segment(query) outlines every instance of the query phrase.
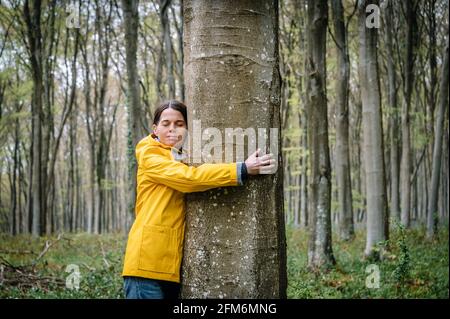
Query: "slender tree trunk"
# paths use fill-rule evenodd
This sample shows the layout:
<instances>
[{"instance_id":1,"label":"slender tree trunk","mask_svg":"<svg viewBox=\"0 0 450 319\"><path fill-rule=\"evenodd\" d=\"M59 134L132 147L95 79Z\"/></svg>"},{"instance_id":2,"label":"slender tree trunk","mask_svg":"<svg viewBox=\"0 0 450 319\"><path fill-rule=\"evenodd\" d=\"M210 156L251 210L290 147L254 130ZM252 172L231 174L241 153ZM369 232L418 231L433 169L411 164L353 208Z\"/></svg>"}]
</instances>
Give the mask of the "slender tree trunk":
<instances>
[{"instance_id":1,"label":"slender tree trunk","mask_svg":"<svg viewBox=\"0 0 450 319\"><path fill-rule=\"evenodd\" d=\"M17 190L18 183L17 179L18 163L19 165L18 159L19 137L19 122L16 118L14 128L14 142L12 170L11 186L10 190L11 194L11 205L10 211L12 220L11 225L11 234L15 235L19 233L20 227L19 218L17 210L17 200L20 195L20 191Z\"/></svg>"},{"instance_id":2,"label":"slender tree trunk","mask_svg":"<svg viewBox=\"0 0 450 319\"><path fill-rule=\"evenodd\" d=\"M85 209L82 210L82 206L81 197L82 199L81 188L80 167L78 157L78 152L75 152L74 160L75 172L75 217L76 215L75 222L75 230L78 231L82 229L86 230L85 224L83 223L84 217ZM75 145L78 145L77 138L76 130L77 126L77 121L75 121Z\"/></svg>"},{"instance_id":3,"label":"slender tree trunk","mask_svg":"<svg viewBox=\"0 0 450 319\"><path fill-rule=\"evenodd\" d=\"M401 186L401 222L405 227L409 227L411 211L411 185L410 181L411 175L411 151L410 128L410 115L412 92L414 78L413 71L414 60L413 51L414 46L413 41L415 41L414 37L415 27L415 12L413 1L404 1L405 7L407 24L406 45L406 51L404 67L405 71L404 80L404 101L402 111L402 149L400 178Z\"/></svg>"},{"instance_id":4,"label":"slender tree trunk","mask_svg":"<svg viewBox=\"0 0 450 319\"><path fill-rule=\"evenodd\" d=\"M45 229L42 226L42 221L44 214L41 203L42 197L42 165L41 161L42 151L42 138L43 102L42 98L43 88L42 59L43 53L41 27L41 0L33 1L31 9L29 1L25 1L24 8L24 14L27 27L27 32L30 51L30 56L33 82L32 105L32 137L31 135L32 144L30 157L32 161L31 177L32 177L30 198L32 221L32 235L37 236L41 235Z\"/></svg>"},{"instance_id":5,"label":"slender tree trunk","mask_svg":"<svg viewBox=\"0 0 450 319\"><path fill-rule=\"evenodd\" d=\"M429 189L430 190L428 211L427 214L427 238L433 238L436 232L437 227L438 205L438 196L440 176L442 172L441 170L442 162L442 144L445 114L448 106L449 82L449 47L448 40L445 48L444 61L442 65L438 112L436 118L434 147L433 151L432 172L431 183Z\"/></svg>"},{"instance_id":6,"label":"slender tree trunk","mask_svg":"<svg viewBox=\"0 0 450 319\"><path fill-rule=\"evenodd\" d=\"M163 64L164 59L163 53L164 55L164 49L163 44L161 44L160 46L156 67L156 71L155 82L157 100L161 100L163 99L165 95L164 90L162 86L162 82ZM161 35L162 39L161 43L164 43L163 42L163 34Z\"/></svg>"},{"instance_id":7,"label":"slender tree trunk","mask_svg":"<svg viewBox=\"0 0 450 319\"><path fill-rule=\"evenodd\" d=\"M20 219L19 224L19 233L28 233L28 226L27 222L28 222L26 211L26 210L23 209L23 205L22 202L24 198L26 201L26 197L25 176L23 175L21 151L19 147L18 158L18 178L19 186L18 207ZM19 125L18 130L20 133L21 129L20 124Z\"/></svg>"},{"instance_id":8,"label":"slender tree trunk","mask_svg":"<svg viewBox=\"0 0 450 319\"><path fill-rule=\"evenodd\" d=\"M289 173L289 160L286 154L286 152L283 153L283 158L286 158L286 164L283 168L284 170L283 175L284 177L283 182L284 198L288 200L286 200L286 204L284 207L285 223L287 224L288 223L289 213L291 209L290 193L290 189L291 177ZM287 140L286 138L285 141Z\"/></svg>"},{"instance_id":9,"label":"slender tree trunk","mask_svg":"<svg viewBox=\"0 0 450 319\"><path fill-rule=\"evenodd\" d=\"M390 1L385 11L386 31L387 62L388 84L388 102L390 110L389 124L390 132L390 169L391 191L391 195L390 216L396 220L400 221L399 183L399 135L397 97L397 80L394 60L393 39L392 30L391 26L393 25L393 6L398 3Z\"/></svg>"},{"instance_id":10,"label":"slender tree trunk","mask_svg":"<svg viewBox=\"0 0 450 319\"><path fill-rule=\"evenodd\" d=\"M443 192L442 203L444 207L442 211L443 215L444 215L443 222L447 224L448 226L448 214L449 198L448 200L449 194L449 184L448 171L448 167L447 165L443 165L444 174L442 177L442 184ZM448 147L448 143L444 143L443 150L444 163L448 163L449 161ZM448 124L447 123L447 127L444 133L444 141L448 141L449 139L448 128Z\"/></svg>"},{"instance_id":11,"label":"slender tree trunk","mask_svg":"<svg viewBox=\"0 0 450 319\"><path fill-rule=\"evenodd\" d=\"M437 105L436 96L438 88L437 69L437 61L436 18L435 5L436 7L436 0L426 0L424 5L425 21L427 21L426 28L428 37L427 50L428 61L427 70L429 70L426 75L427 81L423 80L427 103L426 114L427 121L426 122L426 134L429 136L433 136L434 132L435 118L435 110ZM434 143L428 143L428 149L427 156L430 164L432 160L433 148ZM431 174L427 177L430 178Z\"/></svg>"},{"instance_id":12,"label":"slender tree trunk","mask_svg":"<svg viewBox=\"0 0 450 319\"><path fill-rule=\"evenodd\" d=\"M205 0L184 0L184 8L186 96L190 111L190 123L195 119L201 120L202 127L215 127L222 131L225 127L253 127L278 129L278 136L272 137L271 142L280 143L280 83L278 47L278 1L253 1L213 2ZM184 252L182 294L183 298L286 298L286 248L283 217L282 156L278 152L278 170L276 174L251 178L243 187L234 187L189 195L186 205L187 228Z\"/></svg>"},{"instance_id":13,"label":"slender tree trunk","mask_svg":"<svg viewBox=\"0 0 450 319\"><path fill-rule=\"evenodd\" d=\"M163 38L166 67L167 67L166 72L167 79L169 91L168 90L169 99L173 99L175 96L175 83L173 65L172 42L170 32L170 25L168 17L168 11L171 4L171 0L160 0L160 18Z\"/></svg>"},{"instance_id":14,"label":"slender tree trunk","mask_svg":"<svg viewBox=\"0 0 450 319\"><path fill-rule=\"evenodd\" d=\"M426 225L426 219L428 204L428 184L426 171L426 165L427 161L424 161L424 163L421 170L422 181L421 182L421 202L422 200L421 206L420 226Z\"/></svg>"},{"instance_id":15,"label":"slender tree trunk","mask_svg":"<svg viewBox=\"0 0 450 319\"><path fill-rule=\"evenodd\" d=\"M360 223L360 219L361 213L364 209L363 200L364 200L363 193L362 179L363 167L363 159L361 155L361 133L362 103L359 98L358 100L354 99L355 95L360 96L359 92L354 92L356 93L350 96L353 97L351 105L353 110L350 112L354 114L354 123L351 127L353 128L351 132L352 141L357 141L350 144L351 150L352 148L351 154L353 155L353 159L351 162L353 165L353 171L354 171L352 184L357 195L355 199L355 203L357 203L355 213L355 223Z\"/></svg>"},{"instance_id":16,"label":"slender tree trunk","mask_svg":"<svg viewBox=\"0 0 450 319\"><path fill-rule=\"evenodd\" d=\"M339 233L342 240L350 240L354 235L353 215L350 168L349 141L349 111L348 107L349 81L349 76L350 70L347 39L343 9L341 0L332 0L332 4L333 20L338 57L336 85L336 98L337 102L336 107L336 173L339 210Z\"/></svg>"},{"instance_id":17,"label":"slender tree trunk","mask_svg":"<svg viewBox=\"0 0 450 319\"><path fill-rule=\"evenodd\" d=\"M69 200L68 205L68 213L70 217L69 231L74 233L75 229L75 219L76 221L75 210L76 201L75 192L76 192L75 185L75 159L76 139L75 135L76 123L75 125L76 119L74 113L71 115L69 127L69 163L68 190L69 194L68 199Z\"/></svg>"},{"instance_id":18,"label":"slender tree trunk","mask_svg":"<svg viewBox=\"0 0 450 319\"><path fill-rule=\"evenodd\" d=\"M378 257L375 249L377 244L387 239L387 200L385 182L385 173L383 147L382 114L381 113L380 90L377 57L377 28L366 28L366 7L370 4L374 4L378 5L378 1L366 0L360 0L358 4L359 24L359 74L361 86L361 93L363 108L362 113L363 139L364 143L362 152L364 157L366 193L367 201L367 236L365 252L365 256L371 256Z\"/></svg>"},{"instance_id":19,"label":"slender tree trunk","mask_svg":"<svg viewBox=\"0 0 450 319\"><path fill-rule=\"evenodd\" d=\"M299 198L299 180L300 182L299 176L301 175L297 174L294 179L295 183L295 189L293 193L293 207L294 205L293 214L293 223L295 227L299 227L299 209L300 205Z\"/></svg>"},{"instance_id":20,"label":"slender tree trunk","mask_svg":"<svg viewBox=\"0 0 450 319\"><path fill-rule=\"evenodd\" d=\"M308 253L308 267L315 268L324 266L328 267L335 264L332 248L331 233L331 171L328 136L327 106L326 91L326 39L328 14L327 0L308 0L308 51L307 72L308 76L307 89L308 138L310 154L310 165L311 173L310 177L309 208L309 225L310 229Z\"/></svg>"},{"instance_id":21,"label":"slender tree trunk","mask_svg":"<svg viewBox=\"0 0 450 319\"><path fill-rule=\"evenodd\" d=\"M305 113L299 116L300 127L302 131L300 144L302 149L302 153L300 171L300 218L300 228L306 229L308 225L308 188L307 171L309 158L306 152L308 148L307 137L308 128L307 130L307 121L306 117ZM299 94L301 91L299 89Z\"/></svg>"},{"instance_id":22,"label":"slender tree trunk","mask_svg":"<svg viewBox=\"0 0 450 319\"><path fill-rule=\"evenodd\" d=\"M138 10L139 0L128 1L122 0L122 5L124 13L125 42L126 44L126 60L128 89L127 93L128 111L128 174L129 178L128 183L128 216L127 221L129 222L134 219L134 214L136 191L136 179L137 167L135 155L135 147L139 140L144 137L144 130L141 123L142 117L142 109L140 96L139 75L137 68L137 48L138 38L139 16ZM130 224L126 226L131 226L131 222Z\"/></svg>"},{"instance_id":23,"label":"slender tree trunk","mask_svg":"<svg viewBox=\"0 0 450 319\"><path fill-rule=\"evenodd\" d=\"M184 72L184 68L183 64L184 60L183 43L183 14L182 10L183 6L183 0L178 0L180 11L181 11L179 15L180 22L178 23L177 17L173 6L171 6L171 10L173 19L177 34L178 46L178 53L177 51L178 58L176 62L176 67L178 75L178 87L177 94L178 98L184 101L185 97Z\"/></svg>"},{"instance_id":24,"label":"slender tree trunk","mask_svg":"<svg viewBox=\"0 0 450 319\"><path fill-rule=\"evenodd\" d=\"M57 56L56 52L59 41L59 28L56 27L56 0L52 0L46 3L46 26L43 41L44 48L43 65L43 105L42 138L42 158L41 162L42 194L41 202L42 218L42 224L43 230L48 235L54 232L54 214L55 208L53 204L55 201L54 197L55 183L54 179L49 179L49 169L54 170L49 164L54 160L50 155L54 138L54 120L53 116L55 83L54 82L54 59L46 57ZM53 152L55 157L57 156L57 152Z\"/></svg>"}]
</instances>

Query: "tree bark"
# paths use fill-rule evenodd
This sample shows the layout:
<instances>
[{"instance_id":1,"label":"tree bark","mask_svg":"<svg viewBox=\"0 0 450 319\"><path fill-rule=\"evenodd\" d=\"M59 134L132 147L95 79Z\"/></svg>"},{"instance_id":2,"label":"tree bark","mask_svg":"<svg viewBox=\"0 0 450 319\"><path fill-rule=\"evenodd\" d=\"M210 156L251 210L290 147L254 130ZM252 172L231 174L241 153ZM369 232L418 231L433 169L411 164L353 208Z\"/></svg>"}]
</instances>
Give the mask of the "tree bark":
<instances>
[{"instance_id":1,"label":"tree bark","mask_svg":"<svg viewBox=\"0 0 450 319\"><path fill-rule=\"evenodd\" d=\"M44 213L42 209L42 185L43 179L41 167L42 167L42 132L43 110L43 102L42 98L43 88L43 78L42 57L43 53L41 27L41 0L34 1L30 10L30 2L25 0L24 9L24 14L27 27L27 32L33 82L32 105L32 134L31 139L32 143L30 157L32 159L31 176L31 196L30 200L32 219L32 235L37 236L41 235L45 229L42 224Z\"/></svg>"},{"instance_id":2,"label":"tree bark","mask_svg":"<svg viewBox=\"0 0 450 319\"><path fill-rule=\"evenodd\" d=\"M394 22L393 11L394 2L389 2L385 11L385 17L387 57L388 89L388 102L390 110L389 122L390 134L390 170L391 192L390 216L395 220L400 221L399 183L399 137L397 97L397 82L395 65L394 60L392 26Z\"/></svg>"},{"instance_id":3,"label":"tree bark","mask_svg":"<svg viewBox=\"0 0 450 319\"><path fill-rule=\"evenodd\" d=\"M411 185L410 181L411 175L411 151L410 128L410 114L412 93L414 77L413 71L414 59L413 51L414 47L415 17L414 1L404 1L405 7L407 24L406 45L406 51L404 67L404 100L401 117L402 123L402 149L400 178L401 186L401 222L405 227L409 227L410 223L411 197Z\"/></svg>"},{"instance_id":4,"label":"tree bark","mask_svg":"<svg viewBox=\"0 0 450 319\"><path fill-rule=\"evenodd\" d=\"M327 31L328 9L326 0L313 1L308 1L308 51L307 72L308 76L307 85L307 98L308 138L310 154L310 166L311 170L309 200L309 224L310 230L308 252L308 266L312 268L329 267L335 264L332 248L331 233L331 171L328 136L327 104L326 93L326 35Z\"/></svg>"},{"instance_id":5,"label":"tree bark","mask_svg":"<svg viewBox=\"0 0 450 319\"><path fill-rule=\"evenodd\" d=\"M440 179L442 162L442 144L445 114L448 106L449 84L449 49L448 38L447 40L444 57L444 61L442 65L439 99L438 113L436 117L434 147L433 151L432 172L431 183L429 189L430 193L429 198L429 203L427 215L427 238L433 238L437 229L438 214L437 210L438 206L439 183Z\"/></svg>"},{"instance_id":6,"label":"tree bark","mask_svg":"<svg viewBox=\"0 0 450 319\"><path fill-rule=\"evenodd\" d=\"M136 180L137 166L134 149L140 139L144 137L144 129L141 123L142 118L142 110L140 94L139 75L137 68L137 46L138 38L139 16L138 10L139 0L122 0L122 4L124 15L125 41L126 47L126 60L128 89L127 93L128 111L128 192L129 196L128 201L128 210L129 218L126 218L129 222L134 219L135 197L136 199ZM132 224L130 222L128 226Z\"/></svg>"},{"instance_id":7,"label":"tree bark","mask_svg":"<svg viewBox=\"0 0 450 319\"><path fill-rule=\"evenodd\" d=\"M191 123L193 119L201 120L202 127L215 127L222 131L225 127L253 127L278 129L278 144L280 137L280 84L278 42L278 1L226 1L184 0L184 8L186 97ZM283 216L282 159L279 151L277 173L273 175L258 176L250 179L245 186L213 190L204 193L190 194L187 199L186 208L187 223L182 276L182 297L187 298L286 298L286 248Z\"/></svg>"},{"instance_id":8,"label":"tree bark","mask_svg":"<svg viewBox=\"0 0 450 319\"><path fill-rule=\"evenodd\" d=\"M302 132L301 137L301 144L303 154L301 158L301 165L300 169L301 173L300 188L300 227L307 230L308 222L308 163L309 159L306 150L308 149L307 136L308 129L306 115L304 111L299 120Z\"/></svg>"},{"instance_id":9,"label":"tree bark","mask_svg":"<svg viewBox=\"0 0 450 319\"><path fill-rule=\"evenodd\" d=\"M365 251L365 255L377 258L378 254L375 249L377 244L387 239L387 203L385 183L385 172L383 148L382 116L381 112L380 91L377 57L377 28L366 28L366 7L370 4L374 4L378 5L378 1L366 0L360 0L358 4L359 24L359 74L361 86L361 93L363 108L362 112L363 132L363 151L364 159L367 205L367 237Z\"/></svg>"},{"instance_id":10,"label":"tree bark","mask_svg":"<svg viewBox=\"0 0 450 319\"><path fill-rule=\"evenodd\" d=\"M350 71L347 39L343 8L341 0L332 0L332 4L333 20L338 57L337 58L337 77L335 81L336 85L336 155L336 178L338 195L339 213L339 230L340 238L344 240L349 240L353 238L354 234L353 215L350 168L349 141L349 111L348 107L349 83L349 75Z\"/></svg>"},{"instance_id":11,"label":"tree bark","mask_svg":"<svg viewBox=\"0 0 450 319\"><path fill-rule=\"evenodd\" d=\"M183 40L183 15L182 11L183 5L183 0L179 0L180 14L179 13L180 23L177 22L177 17L172 6L171 10L178 38L178 53L177 51L178 58L176 64L178 75L178 91L177 96L181 101L185 101L185 96L184 73L184 63Z\"/></svg>"},{"instance_id":12,"label":"tree bark","mask_svg":"<svg viewBox=\"0 0 450 319\"><path fill-rule=\"evenodd\" d=\"M175 96L175 84L173 63L172 42L170 32L170 25L168 17L168 11L171 4L171 0L160 0L160 17L162 32L164 47L165 58L166 64L167 70L166 68L166 73L168 85L168 91L169 99L173 99Z\"/></svg>"}]
</instances>

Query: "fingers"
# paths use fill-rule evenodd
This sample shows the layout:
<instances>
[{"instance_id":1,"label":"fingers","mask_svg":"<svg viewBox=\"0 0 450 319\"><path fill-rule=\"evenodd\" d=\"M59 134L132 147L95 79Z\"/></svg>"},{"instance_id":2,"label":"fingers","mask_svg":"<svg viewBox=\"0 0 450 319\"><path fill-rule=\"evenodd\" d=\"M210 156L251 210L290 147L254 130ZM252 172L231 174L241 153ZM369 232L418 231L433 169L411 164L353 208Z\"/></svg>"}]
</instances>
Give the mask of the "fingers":
<instances>
[{"instance_id":1,"label":"fingers","mask_svg":"<svg viewBox=\"0 0 450 319\"><path fill-rule=\"evenodd\" d=\"M261 161L266 161L264 160L272 159L274 155L272 154L266 154L262 156L261 155L261 150L259 147L256 151L249 156L248 155L249 160L251 158L255 158Z\"/></svg>"},{"instance_id":2,"label":"fingers","mask_svg":"<svg viewBox=\"0 0 450 319\"><path fill-rule=\"evenodd\" d=\"M250 155L249 158L254 157L259 157L260 155L260 153L261 151L259 147L255 152Z\"/></svg>"},{"instance_id":3,"label":"fingers","mask_svg":"<svg viewBox=\"0 0 450 319\"><path fill-rule=\"evenodd\" d=\"M275 163L275 160L273 159L270 159L266 160L257 162L256 166L257 165L259 167L270 165Z\"/></svg>"},{"instance_id":4,"label":"fingers","mask_svg":"<svg viewBox=\"0 0 450 319\"><path fill-rule=\"evenodd\" d=\"M265 162L263 161L267 161L273 159L273 154L266 154L264 155L260 157L259 156L260 161Z\"/></svg>"},{"instance_id":5,"label":"fingers","mask_svg":"<svg viewBox=\"0 0 450 319\"><path fill-rule=\"evenodd\" d=\"M254 153L250 155L246 161L248 171L250 175L263 174L274 174L277 170L278 164L277 166L277 161L274 157L274 154L265 154L261 156L261 149L258 148Z\"/></svg>"},{"instance_id":6,"label":"fingers","mask_svg":"<svg viewBox=\"0 0 450 319\"><path fill-rule=\"evenodd\" d=\"M275 162L275 159L273 158L273 154L266 154L256 159L256 165L258 166L262 166L269 165Z\"/></svg>"},{"instance_id":7,"label":"fingers","mask_svg":"<svg viewBox=\"0 0 450 319\"><path fill-rule=\"evenodd\" d=\"M273 174L275 173L277 169L277 165L275 164L272 164L268 165L259 167L259 174Z\"/></svg>"}]
</instances>

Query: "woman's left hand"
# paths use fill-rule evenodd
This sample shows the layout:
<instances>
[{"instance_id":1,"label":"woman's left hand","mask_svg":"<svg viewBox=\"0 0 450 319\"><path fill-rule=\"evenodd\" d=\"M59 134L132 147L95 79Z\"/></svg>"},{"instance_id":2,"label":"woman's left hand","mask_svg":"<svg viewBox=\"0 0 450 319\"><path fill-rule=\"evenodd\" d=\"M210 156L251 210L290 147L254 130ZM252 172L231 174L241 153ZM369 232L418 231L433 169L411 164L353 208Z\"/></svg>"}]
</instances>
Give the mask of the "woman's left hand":
<instances>
[{"instance_id":1,"label":"woman's left hand","mask_svg":"<svg viewBox=\"0 0 450 319\"><path fill-rule=\"evenodd\" d=\"M276 169L276 161L274 158L273 154L260 155L261 151L262 150L258 149L245 160L245 162L247 169L247 173L250 175L267 174L271 174L275 173Z\"/></svg>"}]
</instances>

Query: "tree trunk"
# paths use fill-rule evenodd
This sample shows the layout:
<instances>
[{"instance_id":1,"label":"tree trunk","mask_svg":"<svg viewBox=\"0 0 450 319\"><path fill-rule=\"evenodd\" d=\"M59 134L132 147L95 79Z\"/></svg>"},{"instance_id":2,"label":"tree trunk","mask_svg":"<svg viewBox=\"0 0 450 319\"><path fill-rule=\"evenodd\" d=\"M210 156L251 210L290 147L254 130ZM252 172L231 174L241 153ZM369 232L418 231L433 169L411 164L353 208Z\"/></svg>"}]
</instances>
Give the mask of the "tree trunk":
<instances>
[{"instance_id":1,"label":"tree trunk","mask_svg":"<svg viewBox=\"0 0 450 319\"><path fill-rule=\"evenodd\" d=\"M14 142L12 170L12 176L10 186L11 206L10 210L11 216L11 235L17 235L20 231L20 224L19 220L20 212L18 213L17 205L18 197L20 197L20 190L21 189L17 190L18 182L17 178L17 174L19 162L18 163L19 141L19 122L16 118L14 128Z\"/></svg>"},{"instance_id":2,"label":"tree trunk","mask_svg":"<svg viewBox=\"0 0 450 319\"><path fill-rule=\"evenodd\" d=\"M168 17L168 11L171 4L171 0L160 0L160 18L163 38L166 67L167 67L166 72L167 79L169 91L168 90L169 99L173 99L175 96L175 83L173 65L172 42L170 32L170 25Z\"/></svg>"},{"instance_id":3,"label":"tree trunk","mask_svg":"<svg viewBox=\"0 0 450 319\"><path fill-rule=\"evenodd\" d=\"M180 23L177 22L177 18L174 11L173 7L171 7L171 10L178 38L178 54L179 56L176 63L177 71L179 76L178 79L179 84L178 87L178 94L177 92L178 97L181 101L185 101L185 95L184 74L183 63L184 63L183 40L183 15L182 11L183 5L183 0L179 0L180 12L179 16L180 20Z\"/></svg>"},{"instance_id":4,"label":"tree trunk","mask_svg":"<svg viewBox=\"0 0 450 319\"><path fill-rule=\"evenodd\" d=\"M59 39L59 29L55 25L57 0L52 0L47 3L45 9L46 27L44 31L43 42L44 49L43 52L43 99L42 144L41 175L42 183L41 190L42 196L41 200L42 220L42 228L48 236L54 231L54 214L55 208L54 204L55 200L53 196L55 188L55 181L48 177L53 174L53 168L49 165L54 159L50 157L54 136L54 104L55 98L54 89L55 85L54 78L55 65L53 57L57 55L56 51L58 47ZM55 158L57 153L55 152Z\"/></svg>"},{"instance_id":5,"label":"tree trunk","mask_svg":"<svg viewBox=\"0 0 450 319\"><path fill-rule=\"evenodd\" d=\"M366 28L366 9L367 5L372 4L378 5L378 1L364 0L360 0L358 5L359 21L359 74L361 86L361 93L363 108L362 112L363 134L363 148L362 152L364 156L366 194L367 202L367 236L365 252L366 256L378 257L375 249L377 244L387 239L387 202L385 184L385 173L383 147L382 114L381 113L380 90L377 57L377 28Z\"/></svg>"},{"instance_id":6,"label":"tree trunk","mask_svg":"<svg viewBox=\"0 0 450 319\"><path fill-rule=\"evenodd\" d=\"M299 194L300 176L301 175L297 174L294 179L295 183L295 189L293 193L293 223L295 227L299 227L300 223L299 222L299 212L300 204L299 200L300 198Z\"/></svg>"},{"instance_id":7,"label":"tree trunk","mask_svg":"<svg viewBox=\"0 0 450 319\"><path fill-rule=\"evenodd\" d=\"M30 200L32 216L32 235L37 236L41 235L45 229L42 224L44 214L41 203L42 197L42 184L43 180L41 168L42 150L42 131L43 109L43 102L42 98L43 90L42 57L43 53L41 27L41 1L38 0L33 2L30 12L30 5L29 1L25 1L24 8L24 14L27 27L27 32L29 44L32 75L33 81L32 106L31 114L32 114L32 133L31 140L32 142L30 158L32 158L31 179L31 196Z\"/></svg>"},{"instance_id":8,"label":"tree trunk","mask_svg":"<svg viewBox=\"0 0 450 319\"><path fill-rule=\"evenodd\" d=\"M306 150L308 149L307 136L308 129L307 128L307 121L306 116L304 111L303 114L299 116L299 122L301 130L302 131L300 144L302 151L300 171L300 228L306 229L308 225L308 183L307 179L308 165L308 160L309 160ZM299 89L299 93L301 92Z\"/></svg>"},{"instance_id":9,"label":"tree trunk","mask_svg":"<svg viewBox=\"0 0 450 319\"><path fill-rule=\"evenodd\" d=\"M324 266L328 267L336 263L332 252L331 229L331 173L328 134L326 87L326 52L327 14L327 0L313 1L308 1L308 51L307 72L308 76L307 87L307 98L308 138L310 154L310 167L311 171L309 199L309 223L310 231L308 253L308 267L315 268Z\"/></svg>"},{"instance_id":10,"label":"tree trunk","mask_svg":"<svg viewBox=\"0 0 450 319\"><path fill-rule=\"evenodd\" d=\"M392 30L391 26L393 25L393 8L394 2L389 2L385 11L385 20L387 56L388 90L388 102L390 110L389 124L390 132L390 169L391 191L391 197L390 216L395 220L400 221L399 185L399 135L398 118L396 73L394 60L393 39Z\"/></svg>"},{"instance_id":11,"label":"tree trunk","mask_svg":"<svg viewBox=\"0 0 450 319\"><path fill-rule=\"evenodd\" d=\"M438 112L436 118L434 147L433 152L432 171L431 184L429 188L430 192L429 199L429 203L427 215L427 238L433 238L436 232L437 227L438 205L438 196L440 176L442 172L441 170L442 162L442 140L444 128L444 123L445 115L448 103L449 85L449 49L448 38L447 41L444 57L444 62L442 65Z\"/></svg>"},{"instance_id":12,"label":"tree trunk","mask_svg":"<svg viewBox=\"0 0 450 319\"><path fill-rule=\"evenodd\" d=\"M126 60L128 89L127 93L128 111L128 174L129 178L128 183L128 216L127 221L134 220L134 214L136 191L136 179L137 167L135 155L135 147L139 140L144 137L144 130L141 122L142 118L139 79L139 74L137 68L137 48L139 20L138 8L139 0L131 0L133 1L122 0L122 5L124 13L125 42L126 44ZM131 226L131 222L130 224L126 226Z\"/></svg>"},{"instance_id":13,"label":"tree trunk","mask_svg":"<svg viewBox=\"0 0 450 319\"><path fill-rule=\"evenodd\" d=\"M75 232L76 228L75 224L76 218L75 210L76 200L75 193L76 195L76 190L75 173L76 169L75 162L75 155L77 142L76 137L76 127L77 129L76 120L76 113L72 113L70 117L69 126L69 163L68 190L69 194L68 199L68 210L70 223L69 226L69 232Z\"/></svg>"},{"instance_id":14,"label":"tree trunk","mask_svg":"<svg viewBox=\"0 0 450 319\"><path fill-rule=\"evenodd\" d=\"M350 70L347 40L345 23L343 9L341 0L332 0L333 21L337 48L337 67L338 71L336 81L336 135L336 176L338 196L339 212L339 233L342 240L350 240L354 235L353 214L351 186L350 166L349 145L349 114L348 105L349 83L349 74Z\"/></svg>"},{"instance_id":15,"label":"tree trunk","mask_svg":"<svg viewBox=\"0 0 450 319\"><path fill-rule=\"evenodd\" d=\"M405 73L404 78L404 101L402 111L402 149L400 178L401 186L401 222L405 227L409 227L411 210L411 185L410 181L411 175L411 152L410 129L410 115L412 92L414 78L413 71L414 60L413 51L414 46L413 41L415 41L414 37L415 27L415 12L413 1L405 1L406 21L407 19L406 50L404 69Z\"/></svg>"},{"instance_id":16,"label":"tree trunk","mask_svg":"<svg viewBox=\"0 0 450 319\"><path fill-rule=\"evenodd\" d=\"M190 112L190 120L201 120L202 127L215 127L222 131L225 127L241 127L278 128L278 134L270 140L280 145L280 85L278 45L278 1L226 1L184 0L184 8L186 97ZM187 298L286 298L286 248L283 217L282 156L278 152L278 172L273 175L258 176L250 179L245 186L214 190L208 192L189 195L186 206L187 227L184 251L182 297Z\"/></svg>"}]
</instances>

